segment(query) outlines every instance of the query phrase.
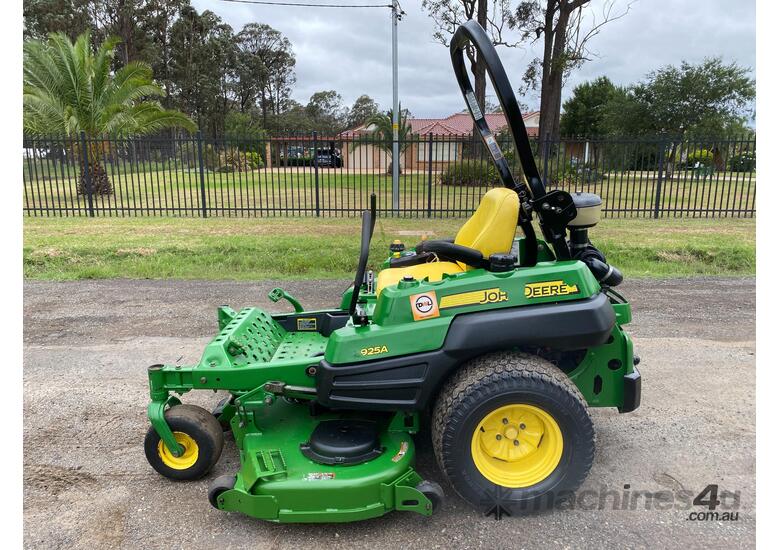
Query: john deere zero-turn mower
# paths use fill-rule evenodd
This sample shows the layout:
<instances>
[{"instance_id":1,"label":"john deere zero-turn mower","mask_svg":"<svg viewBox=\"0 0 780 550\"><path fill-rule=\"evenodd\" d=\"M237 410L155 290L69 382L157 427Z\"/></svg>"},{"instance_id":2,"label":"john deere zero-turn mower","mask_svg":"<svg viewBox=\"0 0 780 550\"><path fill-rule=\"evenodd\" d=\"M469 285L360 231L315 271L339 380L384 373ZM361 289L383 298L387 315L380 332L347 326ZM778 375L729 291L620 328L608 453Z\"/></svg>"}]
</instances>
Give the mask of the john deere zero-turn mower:
<instances>
[{"instance_id":1,"label":"john deere zero-turn mower","mask_svg":"<svg viewBox=\"0 0 780 550\"><path fill-rule=\"evenodd\" d=\"M295 313L270 314L257 307L218 309L219 330L195 366L155 365L148 368L151 399L145 452L151 467L170 479L191 480L205 476L221 456L224 429L232 431L241 456L238 473L213 479L207 496L214 507L276 522L343 522L376 517L396 509L430 516L444 496L441 487L415 472L415 443L421 417L430 419L433 447L439 466L457 494L474 506L497 517L551 506L578 488L590 470L594 454L594 429L587 407L614 407L623 412L633 411L640 403L640 380L631 340L622 327L631 320L630 305L613 289L623 277L588 239L588 229L597 223L602 203L597 195L546 189L535 164L520 110L500 60L481 27L472 20L459 28L452 39L451 56L459 86L505 186L490 190L453 240L427 240L410 250L397 243L377 276L366 270L376 206L363 213L361 250L354 285L345 292L338 308L307 312L288 293L276 288L269 296L272 301L287 299ZM525 181L516 181L477 104L464 64L463 51L470 42L481 53L512 133ZM226 390L228 394L213 411L182 403L177 396L193 390ZM535 213L543 239L537 236L531 220Z\"/></svg>"}]
</instances>

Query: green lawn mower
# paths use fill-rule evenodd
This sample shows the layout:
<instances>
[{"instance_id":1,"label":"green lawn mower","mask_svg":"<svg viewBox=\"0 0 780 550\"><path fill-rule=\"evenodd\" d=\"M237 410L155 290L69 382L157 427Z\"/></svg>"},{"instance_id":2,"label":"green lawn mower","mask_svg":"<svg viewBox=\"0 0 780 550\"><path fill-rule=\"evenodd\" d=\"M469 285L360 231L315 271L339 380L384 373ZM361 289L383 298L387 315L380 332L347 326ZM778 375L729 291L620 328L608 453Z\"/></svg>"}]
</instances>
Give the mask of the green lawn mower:
<instances>
[{"instance_id":1,"label":"green lawn mower","mask_svg":"<svg viewBox=\"0 0 780 550\"><path fill-rule=\"evenodd\" d=\"M641 385L632 343L622 327L631 321L630 305L614 289L623 276L588 239L588 229L598 222L602 202L597 195L546 189L535 163L521 113L502 65L483 29L472 20L459 28L452 39L451 56L460 89L505 186L487 191L476 211L452 240L427 240L407 250L397 241L377 276L366 269L375 218L375 199L362 217L362 243L355 280L335 309L307 311L288 293L276 288L269 296L272 301L288 300L295 312L272 315L256 307L218 309L219 330L195 366L155 365L148 368L151 399L145 453L153 469L173 480L194 480L207 474L221 456L224 430L232 432L241 457L238 473L213 479L207 495L213 507L275 522L347 522L380 516L394 510L431 515L445 497L441 487L416 472L414 436L425 419L439 467L458 495L483 512L498 518L546 508L570 496L587 476L594 457L594 429L587 407L614 407L624 413L638 408ZM469 43L481 53L509 125L526 181L516 181L478 106L462 56ZM225 390L229 394L211 411L181 402L178 396L192 390ZM531 219L535 213L541 234L538 239Z\"/></svg>"}]
</instances>

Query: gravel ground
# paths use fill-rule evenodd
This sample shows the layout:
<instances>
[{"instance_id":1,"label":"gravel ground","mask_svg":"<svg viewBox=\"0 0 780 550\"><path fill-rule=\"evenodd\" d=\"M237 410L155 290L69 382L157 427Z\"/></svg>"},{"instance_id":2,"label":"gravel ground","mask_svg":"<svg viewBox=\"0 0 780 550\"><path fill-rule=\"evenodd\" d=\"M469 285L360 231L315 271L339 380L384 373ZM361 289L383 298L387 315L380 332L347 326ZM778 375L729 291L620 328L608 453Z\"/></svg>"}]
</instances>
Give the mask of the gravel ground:
<instances>
[{"instance_id":1,"label":"gravel ground","mask_svg":"<svg viewBox=\"0 0 780 550\"><path fill-rule=\"evenodd\" d=\"M643 403L639 411L621 416L613 410L593 410L598 440L595 464L581 491L603 491L608 507L594 511L591 499L572 509L498 521L483 517L459 500L437 472L426 433L418 436L418 466L423 476L441 482L448 496L442 510L430 519L400 512L350 525L276 525L212 509L205 498L209 478L236 470L239 458L231 437L214 472L200 482L174 483L159 476L147 465L141 445L146 428L146 365L161 362L194 362L216 327L215 306L259 304L279 311L263 297L273 286L284 286L311 309L335 304L347 281L262 282L142 281L26 282L24 328L24 531L26 548L96 548L111 547L222 548L381 547L454 548L486 546L497 548L569 547L574 548L657 547L754 547L755 539L755 279L691 279L627 281L620 290L633 302L635 321L629 328L642 359ZM640 495L636 509L612 510L615 493L631 492L690 491L696 494L710 484L719 484L721 491L740 491L737 521L690 521L681 501L645 507L646 495ZM206 393L186 395L188 402L210 405L216 396Z\"/></svg>"}]
</instances>

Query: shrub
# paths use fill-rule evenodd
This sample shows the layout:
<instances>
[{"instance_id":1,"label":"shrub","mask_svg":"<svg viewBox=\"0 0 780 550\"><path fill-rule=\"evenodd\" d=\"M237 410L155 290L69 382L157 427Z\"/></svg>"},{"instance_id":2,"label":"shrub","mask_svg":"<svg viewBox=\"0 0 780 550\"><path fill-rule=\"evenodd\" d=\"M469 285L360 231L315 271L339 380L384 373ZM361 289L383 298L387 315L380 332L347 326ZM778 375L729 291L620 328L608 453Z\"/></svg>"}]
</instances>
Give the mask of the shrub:
<instances>
[{"instance_id":1,"label":"shrub","mask_svg":"<svg viewBox=\"0 0 780 550\"><path fill-rule=\"evenodd\" d=\"M495 186L501 184L501 180L495 165L490 161L463 161L465 162L449 163L440 175L440 181L442 185L465 186Z\"/></svg>"},{"instance_id":2,"label":"shrub","mask_svg":"<svg viewBox=\"0 0 780 550\"><path fill-rule=\"evenodd\" d=\"M214 171L220 166L220 151L210 144L204 144L202 154L203 162L206 169ZM195 157L194 159L197 164L198 161L198 152L195 148Z\"/></svg>"},{"instance_id":3,"label":"shrub","mask_svg":"<svg viewBox=\"0 0 780 550\"><path fill-rule=\"evenodd\" d=\"M249 168L254 169L261 169L265 167L264 162L262 157L259 152L249 151L245 153L249 167Z\"/></svg>"},{"instance_id":4,"label":"shrub","mask_svg":"<svg viewBox=\"0 0 780 550\"><path fill-rule=\"evenodd\" d=\"M755 152L743 152L731 157L728 162L729 170L736 172L752 172L756 167L756 157Z\"/></svg>"},{"instance_id":5,"label":"shrub","mask_svg":"<svg viewBox=\"0 0 780 550\"><path fill-rule=\"evenodd\" d=\"M216 171L221 172L246 172L251 169L246 155L235 147L229 147L219 153L219 164Z\"/></svg>"},{"instance_id":6,"label":"shrub","mask_svg":"<svg viewBox=\"0 0 780 550\"><path fill-rule=\"evenodd\" d=\"M245 172L265 167L261 154L253 151L243 151L236 147L228 147L223 150L214 149L209 143L204 150L204 161L207 168L216 172L230 173L235 172Z\"/></svg>"},{"instance_id":7,"label":"shrub","mask_svg":"<svg viewBox=\"0 0 780 550\"><path fill-rule=\"evenodd\" d=\"M699 167L712 167L714 164L714 154L710 151L706 149L699 149L691 151L687 155L687 167L692 168L697 167L697 162Z\"/></svg>"},{"instance_id":8,"label":"shrub","mask_svg":"<svg viewBox=\"0 0 780 550\"><path fill-rule=\"evenodd\" d=\"M558 166L554 165L549 167L547 177L548 183L557 187L564 187L568 185L577 185L597 183L606 177L595 169L588 166L580 166L568 164Z\"/></svg>"},{"instance_id":9,"label":"shrub","mask_svg":"<svg viewBox=\"0 0 780 550\"><path fill-rule=\"evenodd\" d=\"M440 181L443 185L464 186L497 186L502 184L499 174L492 161L465 161L449 164L440 175ZM547 173L547 184L556 187L565 187L569 185L593 184L602 180L605 176L593 168L586 166L579 166L552 158L548 160ZM508 158L510 166L518 181L522 179L522 171L518 162L516 166ZM544 165L539 158L535 158L539 172L544 173Z\"/></svg>"}]
</instances>

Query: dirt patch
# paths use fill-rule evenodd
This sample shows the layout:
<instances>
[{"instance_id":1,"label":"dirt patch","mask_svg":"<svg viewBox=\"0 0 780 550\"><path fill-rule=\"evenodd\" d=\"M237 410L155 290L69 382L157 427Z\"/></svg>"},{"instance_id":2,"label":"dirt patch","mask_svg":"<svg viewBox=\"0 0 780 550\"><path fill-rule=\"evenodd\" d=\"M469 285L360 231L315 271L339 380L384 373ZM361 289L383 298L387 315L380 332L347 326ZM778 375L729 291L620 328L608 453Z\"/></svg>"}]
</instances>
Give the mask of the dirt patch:
<instances>
[{"instance_id":1,"label":"dirt patch","mask_svg":"<svg viewBox=\"0 0 780 550\"><path fill-rule=\"evenodd\" d=\"M126 537L127 512L125 508L121 506L109 507L98 512L93 521L86 525L81 538L83 543L89 542L89 544L82 544L83 547L117 548L121 546Z\"/></svg>"},{"instance_id":2,"label":"dirt patch","mask_svg":"<svg viewBox=\"0 0 780 550\"><path fill-rule=\"evenodd\" d=\"M123 249L117 249L116 254L118 256L150 256L156 254L157 250L153 248L143 247L137 248Z\"/></svg>"},{"instance_id":3,"label":"dirt patch","mask_svg":"<svg viewBox=\"0 0 780 550\"><path fill-rule=\"evenodd\" d=\"M706 263L710 263L714 260L715 255L709 252L697 250L680 250L676 251L660 251L656 253L656 260L672 263L689 263L697 261L701 261Z\"/></svg>"},{"instance_id":4,"label":"dirt patch","mask_svg":"<svg viewBox=\"0 0 780 550\"><path fill-rule=\"evenodd\" d=\"M24 464L24 483L25 487L33 488L45 492L50 495L55 496L68 489L81 488L94 484L96 480L93 476L86 472L82 471L80 467L70 468L44 464Z\"/></svg>"},{"instance_id":5,"label":"dirt patch","mask_svg":"<svg viewBox=\"0 0 780 550\"><path fill-rule=\"evenodd\" d=\"M65 255L65 252L57 248L53 247L48 247L36 250L35 250L30 253L30 256L34 258L57 258Z\"/></svg>"}]
</instances>

